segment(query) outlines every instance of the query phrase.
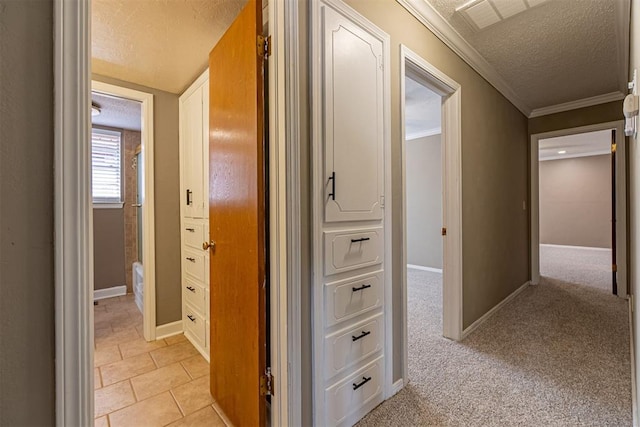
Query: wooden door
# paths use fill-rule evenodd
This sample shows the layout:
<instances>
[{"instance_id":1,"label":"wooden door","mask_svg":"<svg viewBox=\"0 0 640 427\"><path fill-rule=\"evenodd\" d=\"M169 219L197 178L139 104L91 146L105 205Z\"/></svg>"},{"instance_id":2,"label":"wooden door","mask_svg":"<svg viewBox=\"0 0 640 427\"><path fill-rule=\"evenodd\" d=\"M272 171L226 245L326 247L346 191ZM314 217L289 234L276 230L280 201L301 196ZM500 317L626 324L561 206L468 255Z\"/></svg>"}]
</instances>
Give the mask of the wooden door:
<instances>
[{"instance_id":1,"label":"wooden door","mask_svg":"<svg viewBox=\"0 0 640 427\"><path fill-rule=\"evenodd\" d=\"M261 3L250 0L210 54L209 61L210 77L210 110L209 114L210 168L209 203L210 237L215 243L210 255L210 301L211 345L210 353L211 395L233 424L237 426L261 426L265 424L265 399L260 392L260 378L265 368L266 346L265 325L265 151L263 136L263 57L258 54L257 39L262 27Z\"/></svg>"}]
</instances>

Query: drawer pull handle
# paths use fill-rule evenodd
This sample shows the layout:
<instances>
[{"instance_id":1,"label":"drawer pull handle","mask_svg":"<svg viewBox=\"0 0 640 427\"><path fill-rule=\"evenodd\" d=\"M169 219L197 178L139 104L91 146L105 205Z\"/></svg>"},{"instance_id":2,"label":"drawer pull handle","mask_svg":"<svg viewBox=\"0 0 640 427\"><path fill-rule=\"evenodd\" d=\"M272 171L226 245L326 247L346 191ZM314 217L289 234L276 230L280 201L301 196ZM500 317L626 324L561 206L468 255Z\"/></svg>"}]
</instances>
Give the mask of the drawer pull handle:
<instances>
[{"instance_id":1,"label":"drawer pull handle","mask_svg":"<svg viewBox=\"0 0 640 427\"><path fill-rule=\"evenodd\" d=\"M187 286L186 289L188 289L190 291L195 293L195 288L191 287L192 286Z\"/></svg>"},{"instance_id":2,"label":"drawer pull handle","mask_svg":"<svg viewBox=\"0 0 640 427\"><path fill-rule=\"evenodd\" d=\"M371 288L371 285L367 284L365 284L359 287L352 287L352 291L355 292L356 292L369 288Z\"/></svg>"},{"instance_id":3,"label":"drawer pull handle","mask_svg":"<svg viewBox=\"0 0 640 427\"><path fill-rule=\"evenodd\" d=\"M191 262L195 263L195 258L190 257L186 257L186 261L187 260Z\"/></svg>"},{"instance_id":4,"label":"drawer pull handle","mask_svg":"<svg viewBox=\"0 0 640 427\"><path fill-rule=\"evenodd\" d=\"M355 239L351 239L351 243L356 243L360 242L369 241L370 239L369 237L365 237L363 238Z\"/></svg>"},{"instance_id":5,"label":"drawer pull handle","mask_svg":"<svg viewBox=\"0 0 640 427\"><path fill-rule=\"evenodd\" d=\"M197 321L196 320L195 317L191 315L187 315L188 319L192 321L193 322Z\"/></svg>"},{"instance_id":6,"label":"drawer pull handle","mask_svg":"<svg viewBox=\"0 0 640 427\"><path fill-rule=\"evenodd\" d=\"M332 189L328 196L333 200L335 200L336 187L335 185L336 181L335 172L332 172L331 176L327 179L330 180L332 185Z\"/></svg>"},{"instance_id":7,"label":"drawer pull handle","mask_svg":"<svg viewBox=\"0 0 640 427\"><path fill-rule=\"evenodd\" d=\"M356 390L364 385L372 379L372 377L366 377L362 376L363 379L364 380L359 383L354 383L352 384L353 388L353 390Z\"/></svg>"},{"instance_id":8,"label":"drawer pull handle","mask_svg":"<svg viewBox=\"0 0 640 427\"><path fill-rule=\"evenodd\" d=\"M352 341L354 342L359 340L371 334L371 332L369 331L362 331L361 335L357 336L352 336Z\"/></svg>"},{"instance_id":9,"label":"drawer pull handle","mask_svg":"<svg viewBox=\"0 0 640 427\"><path fill-rule=\"evenodd\" d=\"M195 232L195 228L186 228L186 231L193 232Z\"/></svg>"}]
</instances>

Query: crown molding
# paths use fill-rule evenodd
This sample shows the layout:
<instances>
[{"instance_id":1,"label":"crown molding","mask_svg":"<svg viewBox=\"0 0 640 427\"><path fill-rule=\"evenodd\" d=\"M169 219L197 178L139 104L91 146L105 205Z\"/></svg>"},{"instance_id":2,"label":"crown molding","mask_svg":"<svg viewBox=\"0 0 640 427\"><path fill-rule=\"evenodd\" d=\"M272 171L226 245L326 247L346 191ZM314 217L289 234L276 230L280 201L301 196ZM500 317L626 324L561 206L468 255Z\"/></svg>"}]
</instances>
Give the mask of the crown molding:
<instances>
[{"instance_id":1,"label":"crown molding","mask_svg":"<svg viewBox=\"0 0 640 427\"><path fill-rule=\"evenodd\" d=\"M553 105L532 110L528 117L531 118L573 110L597 105L624 99L625 95L624 93L618 91L586 98L574 101Z\"/></svg>"},{"instance_id":2,"label":"crown molding","mask_svg":"<svg viewBox=\"0 0 640 427\"><path fill-rule=\"evenodd\" d=\"M522 100L493 67L481 56L479 52L468 43L449 23L445 18L441 15L425 0L396 0L401 5L415 17L424 25L439 39L452 50L496 89L527 117L531 112L531 108Z\"/></svg>"},{"instance_id":3,"label":"crown molding","mask_svg":"<svg viewBox=\"0 0 640 427\"><path fill-rule=\"evenodd\" d=\"M426 137L437 135L442 133L441 127L437 127L437 128L428 129L428 130L410 133L406 135L405 140L408 141Z\"/></svg>"}]
</instances>

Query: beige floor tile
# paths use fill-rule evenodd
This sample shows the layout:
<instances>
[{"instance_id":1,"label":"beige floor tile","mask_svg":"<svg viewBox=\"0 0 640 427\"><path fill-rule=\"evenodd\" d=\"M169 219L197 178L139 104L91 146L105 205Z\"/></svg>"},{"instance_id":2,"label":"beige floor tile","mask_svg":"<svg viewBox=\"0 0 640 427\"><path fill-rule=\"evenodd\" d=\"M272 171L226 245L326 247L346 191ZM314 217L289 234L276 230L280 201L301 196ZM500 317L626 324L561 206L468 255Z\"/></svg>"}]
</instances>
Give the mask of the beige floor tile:
<instances>
[{"instance_id":1,"label":"beige floor tile","mask_svg":"<svg viewBox=\"0 0 640 427\"><path fill-rule=\"evenodd\" d=\"M99 368L94 368L94 390L96 390L102 387L102 385L100 373Z\"/></svg>"},{"instance_id":2,"label":"beige floor tile","mask_svg":"<svg viewBox=\"0 0 640 427\"><path fill-rule=\"evenodd\" d=\"M94 330L103 329L111 329L111 324L110 320L106 319L102 319L102 320L95 319L95 315L94 318Z\"/></svg>"},{"instance_id":3,"label":"beige floor tile","mask_svg":"<svg viewBox=\"0 0 640 427\"><path fill-rule=\"evenodd\" d=\"M97 367L101 366L118 361L122 359L120 351L117 345L113 345L104 347L96 348L94 352L94 366Z\"/></svg>"},{"instance_id":4,"label":"beige floor tile","mask_svg":"<svg viewBox=\"0 0 640 427\"><path fill-rule=\"evenodd\" d=\"M103 312L98 312L94 314L94 325L96 321L97 322L108 322L112 325L119 322L125 321L131 317L127 311L123 311L113 312L105 311Z\"/></svg>"},{"instance_id":5,"label":"beige floor tile","mask_svg":"<svg viewBox=\"0 0 640 427\"><path fill-rule=\"evenodd\" d=\"M94 423L94 427L109 427L107 416L101 416L103 417L96 418Z\"/></svg>"},{"instance_id":6,"label":"beige floor tile","mask_svg":"<svg viewBox=\"0 0 640 427\"><path fill-rule=\"evenodd\" d=\"M155 350L150 353L158 366L160 367L184 360L193 356L199 354L190 342L186 341Z\"/></svg>"},{"instance_id":7,"label":"beige floor tile","mask_svg":"<svg viewBox=\"0 0 640 427\"><path fill-rule=\"evenodd\" d=\"M185 415L188 415L200 409L213 404L213 400L210 394L209 385L209 377L206 376L182 385L171 390L174 397L180 408Z\"/></svg>"},{"instance_id":8,"label":"beige floor tile","mask_svg":"<svg viewBox=\"0 0 640 427\"><path fill-rule=\"evenodd\" d=\"M211 406L206 407L185 417L169 425L168 427L226 427L226 425Z\"/></svg>"},{"instance_id":9,"label":"beige floor tile","mask_svg":"<svg viewBox=\"0 0 640 427\"><path fill-rule=\"evenodd\" d=\"M95 339L96 348L98 348L120 344L140 338L135 327L131 327L113 333L107 337L99 338Z\"/></svg>"},{"instance_id":10,"label":"beige floor tile","mask_svg":"<svg viewBox=\"0 0 640 427\"><path fill-rule=\"evenodd\" d=\"M123 330L135 328L138 326L144 325L142 319L137 319L130 316L128 318L124 318L110 323L111 327L114 332L118 332Z\"/></svg>"},{"instance_id":11,"label":"beige floor tile","mask_svg":"<svg viewBox=\"0 0 640 427\"><path fill-rule=\"evenodd\" d=\"M164 338L168 345L171 345L182 342L187 341L187 340L183 333Z\"/></svg>"},{"instance_id":12,"label":"beige floor tile","mask_svg":"<svg viewBox=\"0 0 640 427\"><path fill-rule=\"evenodd\" d=\"M104 387L94 392L95 400L95 416L98 417L102 416L132 404L136 401L129 381L125 381Z\"/></svg>"},{"instance_id":13,"label":"beige floor tile","mask_svg":"<svg viewBox=\"0 0 640 427\"><path fill-rule=\"evenodd\" d=\"M209 364L203 356L199 354L192 357L184 360L181 362L183 366L187 371L191 377L191 378L195 379L205 375L208 375L210 371Z\"/></svg>"},{"instance_id":14,"label":"beige floor tile","mask_svg":"<svg viewBox=\"0 0 640 427\"><path fill-rule=\"evenodd\" d=\"M166 346L165 340L160 340L148 342L143 338L138 339L120 345L120 350L123 358L125 359L140 354L149 352L156 349L161 348Z\"/></svg>"},{"instance_id":15,"label":"beige floor tile","mask_svg":"<svg viewBox=\"0 0 640 427\"><path fill-rule=\"evenodd\" d=\"M130 379L136 396L139 401L162 392L175 388L190 381L190 377L179 363L176 363L138 376Z\"/></svg>"},{"instance_id":16,"label":"beige floor tile","mask_svg":"<svg viewBox=\"0 0 640 427\"><path fill-rule=\"evenodd\" d=\"M166 392L161 394L139 402L133 405L115 412L109 415L110 427L147 427L164 426L181 418L182 414L169 392Z\"/></svg>"},{"instance_id":17,"label":"beige floor tile","mask_svg":"<svg viewBox=\"0 0 640 427\"><path fill-rule=\"evenodd\" d=\"M105 365L101 367L102 381L104 386L119 382L126 379L155 370L156 366L148 353L144 353L114 363Z\"/></svg>"},{"instance_id":18,"label":"beige floor tile","mask_svg":"<svg viewBox=\"0 0 640 427\"><path fill-rule=\"evenodd\" d=\"M143 325L138 325L140 326L136 326L136 329L140 337L144 338L144 330Z\"/></svg>"},{"instance_id":19,"label":"beige floor tile","mask_svg":"<svg viewBox=\"0 0 640 427\"><path fill-rule=\"evenodd\" d=\"M94 339L98 339L105 338L109 336L114 332L112 328L110 323L107 323L107 326L98 327L94 327Z\"/></svg>"}]
</instances>

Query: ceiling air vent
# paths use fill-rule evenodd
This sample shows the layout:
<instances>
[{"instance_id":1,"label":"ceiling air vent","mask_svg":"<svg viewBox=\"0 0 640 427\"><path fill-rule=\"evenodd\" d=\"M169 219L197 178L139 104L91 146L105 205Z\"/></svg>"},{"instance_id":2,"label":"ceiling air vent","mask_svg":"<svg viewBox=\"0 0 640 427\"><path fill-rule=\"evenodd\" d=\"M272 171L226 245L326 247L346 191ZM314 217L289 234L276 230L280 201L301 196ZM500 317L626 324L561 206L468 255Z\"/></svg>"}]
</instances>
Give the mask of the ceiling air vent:
<instances>
[{"instance_id":1,"label":"ceiling air vent","mask_svg":"<svg viewBox=\"0 0 640 427\"><path fill-rule=\"evenodd\" d=\"M481 30L524 11L544 3L549 0L473 0L455 9L459 13L468 21L471 26L477 30Z\"/></svg>"}]
</instances>

